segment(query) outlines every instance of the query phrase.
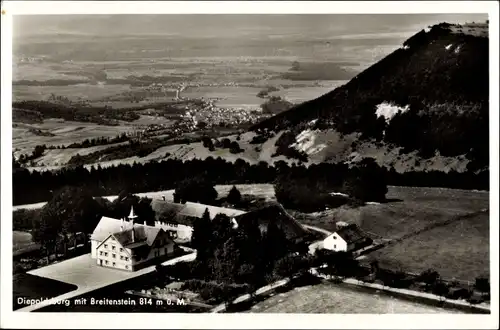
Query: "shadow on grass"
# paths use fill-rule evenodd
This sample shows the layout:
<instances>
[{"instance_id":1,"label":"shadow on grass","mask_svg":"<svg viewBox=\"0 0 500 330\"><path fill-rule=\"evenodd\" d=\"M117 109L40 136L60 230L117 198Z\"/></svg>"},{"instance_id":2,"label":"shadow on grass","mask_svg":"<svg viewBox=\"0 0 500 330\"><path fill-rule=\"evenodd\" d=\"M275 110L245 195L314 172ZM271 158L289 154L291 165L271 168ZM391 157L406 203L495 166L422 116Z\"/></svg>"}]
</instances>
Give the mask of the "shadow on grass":
<instances>
[{"instance_id":1,"label":"shadow on grass","mask_svg":"<svg viewBox=\"0 0 500 330\"><path fill-rule=\"evenodd\" d=\"M403 200L398 198L386 198L385 200L380 202L382 204L395 203L399 202L403 202Z\"/></svg>"},{"instance_id":2,"label":"shadow on grass","mask_svg":"<svg viewBox=\"0 0 500 330\"><path fill-rule=\"evenodd\" d=\"M24 273L25 274L16 274L13 278L13 310L15 310L28 306L27 300L52 298L77 289L77 285L69 284L64 282Z\"/></svg>"}]
</instances>

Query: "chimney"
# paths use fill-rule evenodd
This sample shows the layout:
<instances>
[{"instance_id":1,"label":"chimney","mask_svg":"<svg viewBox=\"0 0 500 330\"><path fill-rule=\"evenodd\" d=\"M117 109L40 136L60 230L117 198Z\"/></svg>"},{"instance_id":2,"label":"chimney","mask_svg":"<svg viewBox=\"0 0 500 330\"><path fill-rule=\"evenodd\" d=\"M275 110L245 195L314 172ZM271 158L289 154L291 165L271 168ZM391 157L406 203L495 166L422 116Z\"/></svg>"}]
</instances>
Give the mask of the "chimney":
<instances>
[{"instance_id":1,"label":"chimney","mask_svg":"<svg viewBox=\"0 0 500 330\"><path fill-rule=\"evenodd\" d=\"M144 220L143 223L144 226L148 225L146 224L146 220Z\"/></svg>"},{"instance_id":2,"label":"chimney","mask_svg":"<svg viewBox=\"0 0 500 330\"><path fill-rule=\"evenodd\" d=\"M132 227L131 234L132 238L131 236L132 240L132 243L135 242L135 230L133 226Z\"/></svg>"},{"instance_id":3,"label":"chimney","mask_svg":"<svg viewBox=\"0 0 500 330\"><path fill-rule=\"evenodd\" d=\"M121 220L120 231L123 231L124 229L124 219L122 218Z\"/></svg>"}]
</instances>

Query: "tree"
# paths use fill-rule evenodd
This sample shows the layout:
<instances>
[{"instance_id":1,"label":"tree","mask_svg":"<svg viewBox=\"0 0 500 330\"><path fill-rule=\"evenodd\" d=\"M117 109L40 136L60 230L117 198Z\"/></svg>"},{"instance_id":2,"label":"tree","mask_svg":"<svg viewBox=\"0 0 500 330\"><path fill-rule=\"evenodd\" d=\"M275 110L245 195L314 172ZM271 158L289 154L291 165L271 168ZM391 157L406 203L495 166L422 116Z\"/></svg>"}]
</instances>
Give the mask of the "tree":
<instances>
[{"instance_id":1,"label":"tree","mask_svg":"<svg viewBox=\"0 0 500 330\"><path fill-rule=\"evenodd\" d=\"M276 220L270 219L268 221L267 229L263 236L263 240L262 247L265 252L263 256L263 263L267 269L272 269L276 261L284 257L290 250L290 243L286 237L286 235L281 227L276 224Z\"/></svg>"},{"instance_id":2,"label":"tree","mask_svg":"<svg viewBox=\"0 0 500 330\"><path fill-rule=\"evenodd\" d=\"M213 185L209 180L202 177L197 177L193 178L188 178L179 182L176 186L174 194L174 198L177 202L184 203L187 201L196 202L206 204L210 204L214 203L217 198L218 194Z\"/></svg>"},{"instance_id":3,"label":"tree","mask_svg":"<svg viewBox=\"0 0 500 330\"><path fill-rule=\"evenodd\" d=\"M277 261L275 269L278 275L285 277L292 281L294 276L296 275L300 278L309 272L309 269L311 265L311 260L307 257L303 256L287 255Z\"/></svg>"},{"instance_id":4,"label":"tree","mask_svg":"<svg viewBox=\"0 0 500 330\"><path fill-rule=\"evenodd\" d=\"M49 245L56 242L61 237L66 247L66 243L70 234L73 238L75 248L77 243L76 237L78 232L91 233L97 225L103 210L86 189L82 187L66 186L55 193L52 199L43 207L40 217L40 224L37 228L40 232L36 235L41 235L38 239L43 240L48 238Z\"/></svg>"},{"instance_id":5,"label":"tree","mask_svg":"<svg viewBox=\"0 0 500 330\"><path fill-rule=\"evenodd\" d=\"M60 233L62 232L62 224L61 219L58 215L56 209L51 207L47 207L48 204L43 207L41 212L39 221L35 221L33 231L33 237L34 241L40 243L42 248L46 251L47 263L49 263L49 258L51 251L55 251L56 243Z\"/></svg>"},{"instance_id":6,"label":"tree","mask_svg":"<svg viewBox=\"0 0 500 330\"><path fill-rule=\"evenodd\" d=\"M264 274L260 273L258 267L254 265L245 263L240 266L238 270L237 276L237 280L249 285L250 296L255 297L255 292L258 288L261 282L263 282Z\"/></svg>"},{"instance_id":7,"label":"tree","mask_svg":"<svg viewBox=\"0 0 500 330\"><path fill-rule=\"evenodd\" d=\"M212 234L213 228L212 223L209 212L207 207L202 217L203 218L196 219L193 226L192 238L191 240L193 248L197 250L197 260L205 260L211 256L213 249L212 238Z\"/></svg>"},{"instance_id":8,"label":"tree","mask_svg":"<svg viewBox=\"0 0 500 330\"><path fill-rule=\"evenodd\" d=\"M474 286L476 289L477 290L484 293L488 293L490 290L490 286L489 279L485 277L477 277L475 280L475 284Z\"/></svg>"},{"instance_id":9,"label":"tree","mask_svg":"<svg viewBox=\"0 0 500 330\"><path fill-rule=\"evenodd\" d=\"M343 191L351 197L364 201L384 201L387 191L388 191L386 179L386 171L378 165L373 158L365 158L352 169L351 170L348 177L343 184Z\"/></svg>"},{"instance_id":10,"label":"tree","mask_svg":"<svg viewBox=\"0 0 500 330\"><path fill-rule=\"evenodd\" d=\"M234 141L230 143L230 147L229 148L231 153L236 154L242 152L242 150L239 145L237 141Z\"/></svg>"},{"instance_id":11,"label":"tree","mask_svg":"<svg viewBox=\"0 0 500 330\"><path fill-rule=\"evenodd\" d=\"M291 256L286 256L276 261L275 270L276 273L281 276L287 278L288 278L290 281L297 271L296 262L295 263L295 258Z\"/></svg>"},{"instance_id":12,"label":"tree","mask_svg":"<svg viewBox=\"0 0 500 330\"><path fill-rule=\"evenodd\" d=\"M241 195L240 191L235 187L237 186L233 186L229 192L229 193L226 200L231 204L235 205L240 203L241 201Z\"/></svg>"},{"instance_id":13,"label":"tree","mask_svg":"<svg viewBox=\"0 0 500 330\"><path fill-rule=\"evenodd\" d=\"M212 221L212 232L211 234L215 245L218 246L224 244L228 239L232 238L233 230L233 224L230 218L226 214L220 213L216 215Z\"/></svg>"},{"instance_id":14,"label":"tree","mask_svg":"<svg viewBox=\"0 0 500 330\"><path fill-rule=\"evenodd\" d=\"M109 216L120 219L128 216L133 206L134 212L137 216L137 220L141 223L145 222L149 225L153 225L155 218L155 212L151 205L152 199L145 197L141 198L126 191L122 191L119 195L109 206L107 213Z\"/></svg>"},{"instance_id":15,"label":"tree","mask_svg":"<svg viewBox=\"0 0 500 330\"><path fill-rule=\"evenodd\" d=\"M227 149L231 147L231 140L230 142L229 138L225 138L221 141L222 145L222 148Z\"/></svg>"}]
</instances>

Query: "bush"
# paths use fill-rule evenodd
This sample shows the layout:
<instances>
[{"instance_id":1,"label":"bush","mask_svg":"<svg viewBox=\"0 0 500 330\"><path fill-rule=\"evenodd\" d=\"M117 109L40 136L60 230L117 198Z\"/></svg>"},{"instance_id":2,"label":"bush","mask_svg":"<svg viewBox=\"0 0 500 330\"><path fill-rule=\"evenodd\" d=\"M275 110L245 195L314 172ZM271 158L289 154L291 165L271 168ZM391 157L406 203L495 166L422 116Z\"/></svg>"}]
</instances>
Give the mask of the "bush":
<instances>
[{"instance_id":1,"label":"bush","mask_svg":"<svg viewBox=\"0 0 500 330\"><path fill-rule=\"evenodd\" d=\"M239 142L234 141L230 143L230 152L234 154L235 154L239 153L243 151L240 147L238 143Z\"/></svg>"},{"instance_id":2,"label":"bush","mask_svg":"<svg viewBox=\"0 0 500 330\"><path fill-rule=\"evenodd\" d=\"M257 135L252 138L252 140L248 143L253 144L261 144L265 143L268 139L268 137L264 135Z\"/></svg>"},{"instance_id":3,"label":"bush","mask_svg":"<svg viewBox=\"0 0 500 330\"><path fill-rule=\"evenodd\" d=\"M13 212L13 230L24 231L33 229L34 220L35 221L39 220L40 210L38 209L20 209Z\"/></svg>"},{"instance_id":4,"label":"bush","mask_svg":"<svg viewBox=\"0 0 500 330\"><path fill-rule=\"evenodd\" d=\"M249 291L248 285L232 284L228 284L219 282L211 281L207 281L196 279L187 280L182 286L180 290L188 290L199 293L202 299L206 301L210 301L213 303L219 303L223 301L235 299L237 296L245 294Z\"/></svg>"}]
</instances>

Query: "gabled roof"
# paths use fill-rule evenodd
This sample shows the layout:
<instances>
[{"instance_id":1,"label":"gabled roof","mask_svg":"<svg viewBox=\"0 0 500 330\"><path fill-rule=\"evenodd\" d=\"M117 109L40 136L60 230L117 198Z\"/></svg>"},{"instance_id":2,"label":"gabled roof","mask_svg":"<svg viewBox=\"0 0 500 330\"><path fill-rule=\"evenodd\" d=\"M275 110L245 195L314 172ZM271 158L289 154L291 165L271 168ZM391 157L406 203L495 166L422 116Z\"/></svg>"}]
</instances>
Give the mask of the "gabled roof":
<instances>
[{"instance_id":1,"label":"gabled roof","mask_svg":"<svg viewBox=\"0 0 500 330\"><path fill-rule=\"evenodd\" d=\"M159 233L162 229L155 227L140 225L135 224L134 227L126 230L117 232L113 234L116 239L123 247L132 248L144 245L152 246L157 237Z\"/></svg>"},{"instance_id":2,"label":"gabled roof","mask_svg":"<svg viewBox=\"0 0 500 330\"><path fill-rule=\"evenodd\" d=\"M288 240L293 240L304 237L308 234L307 230L291 216L286 211L279 203L275 203L250 212L239 215L234 218L238 224L254 219L258 221L259 227L263 232L267 230L269 223L273 222L284 231L284 232Z\"/></svg>"},{"instance_id":3,"label":"gabled roof","mask_svg":"<svg viewBox=\"0 0 500 330\"><path fill-rule=\"evenodd\" d=\"M106 217L102 217L98 224L94 230L91 239L93 240L102 241L110 235L115 233L121 231L122 220ZM125 222L123 226L129 226L132 224L129 222Z\"/></svg>"},{"instance_id":4,"label":"gabled roof","mask_svg":"<svg viewBox=\"0 0 500 330\"><path fill-rule=\"evenodd\" d=\"M349 224L351 225L341 227L341 228L336 231L335 233L343 239L348 244L352 244L361 241L366 240L368 237L364 235L362 231L359 228L359 227L354 224Z\"/></svg>"},{"instance_id":5,"label":"gabled roof","mask_svg":"<svg viewBox=\"0 0 500 330\"><path fill-rule=\"evenodd\" d=\"M193 219L202 217L207 208L212 219L218 214L224 214L231 217L246 213L245 211L214 206L197 203L188 202L184 204L174 203L156 199L152 201L151 205L156 215L156 220L162 219L171 222L191 226L193 225Z\"/></svg>"}]
</instances>

